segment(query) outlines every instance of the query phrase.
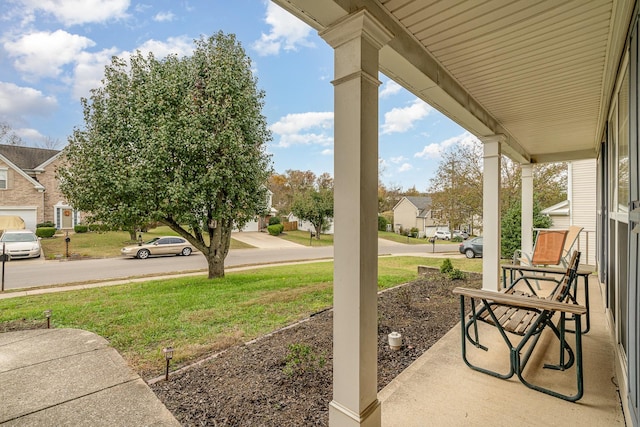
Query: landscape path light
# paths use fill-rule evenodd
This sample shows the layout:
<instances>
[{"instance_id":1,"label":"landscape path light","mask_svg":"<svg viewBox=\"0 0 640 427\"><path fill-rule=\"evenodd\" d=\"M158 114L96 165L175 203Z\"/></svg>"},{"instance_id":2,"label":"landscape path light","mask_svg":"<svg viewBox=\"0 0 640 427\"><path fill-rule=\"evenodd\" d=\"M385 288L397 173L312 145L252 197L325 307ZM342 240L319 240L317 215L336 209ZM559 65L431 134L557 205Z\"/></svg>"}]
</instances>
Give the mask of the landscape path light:
<instances>
[{"instance_id":1,"label":"landscape path light","mask_svg":"<svg viewBox=\"0 0 640 427\"><path fill-rule=\"evenodd\" d=\"M166 362L165 382L169 380L169 370L170 362L173 357L173 347L165 347L164 349L163 347L163 352Z\"/></svg>"},{"instance_id":2,"label":"landscape path light","mask_svg":"<svg viewBox=\"0 0 640 427\"><path fill-rule=\"evenodd\" d=\"M52 313L52 310L50 309L44 311L44 314L47 320L47 329L50 329L50 321Z\"/></svg>"}]
</instances>

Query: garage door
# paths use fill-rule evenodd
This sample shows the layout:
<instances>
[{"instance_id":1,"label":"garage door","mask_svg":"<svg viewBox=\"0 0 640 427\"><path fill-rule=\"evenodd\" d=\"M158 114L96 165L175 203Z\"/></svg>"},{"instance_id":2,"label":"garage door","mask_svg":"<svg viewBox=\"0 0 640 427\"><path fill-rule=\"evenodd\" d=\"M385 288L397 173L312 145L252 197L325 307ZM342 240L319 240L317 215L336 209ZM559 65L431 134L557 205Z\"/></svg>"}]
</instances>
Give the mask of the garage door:
<instances>
[{"instance_id":1,"label":"garage door","mask_svg":"<svg viewBox=\"0 0 640 427\"><path fill-rule=\"evenodd\" d=\"M18 208L4 207L0 207L0 215L13 215L21 217L25 223L25 228L35 231L37 223L37 207L22 207Z\"/></svg>"}]
</instances>

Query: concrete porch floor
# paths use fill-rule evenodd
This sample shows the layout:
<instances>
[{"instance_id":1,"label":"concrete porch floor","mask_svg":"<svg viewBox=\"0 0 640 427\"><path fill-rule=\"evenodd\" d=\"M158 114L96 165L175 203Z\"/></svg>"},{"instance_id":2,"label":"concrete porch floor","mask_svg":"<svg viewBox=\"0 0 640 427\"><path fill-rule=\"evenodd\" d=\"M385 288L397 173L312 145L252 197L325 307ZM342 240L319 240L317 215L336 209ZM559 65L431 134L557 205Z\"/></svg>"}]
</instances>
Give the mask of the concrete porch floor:
<instances>
[{"instance_id":1,"label":"concrete porch floor","mask_svg":"<svg viewBox=\"0 0 640 427\"><path fill-rule=\"evenodd\" d=\"M466 367L461 355L461 333L459 325L452 330L377 395L382 404L382 425L387 427L396 426L573 426L624 426L625 422L617 388L614 364L614 344L610 338L599 285L596 277L591 277L589 282L591 321L591 329L583 338L584 396L575 404L529 389L518 380L517 375L505 381ZM575 383L575 372L572 368L560 374L555 371L534 369L542 374L536 380L553 382L555 388L565 389L563 382ZM558 351L552 348L555 340L543 336L537 346L549 345L545 352L545 357L557 357ZM504 342L497 335L488 340L483 335L483 344L506 349ZM538 362L532 358L526 369L532 368ZM501 359L508 369L508 357L505 353ZM480 354L473 354L473 357L488 358ZM542 376L555 375L547 378Z\"/></svg>"}]
</instances>

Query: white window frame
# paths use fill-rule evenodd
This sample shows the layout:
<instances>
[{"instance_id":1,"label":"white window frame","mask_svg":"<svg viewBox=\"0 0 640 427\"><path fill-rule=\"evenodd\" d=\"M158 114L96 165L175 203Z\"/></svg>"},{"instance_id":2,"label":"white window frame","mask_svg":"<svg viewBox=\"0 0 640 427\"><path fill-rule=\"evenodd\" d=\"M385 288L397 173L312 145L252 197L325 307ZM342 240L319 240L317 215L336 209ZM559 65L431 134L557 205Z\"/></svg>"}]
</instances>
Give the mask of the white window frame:
<instances>
[{"instance_id":1,"label":"white window frame","mask_svg":"<svg viewBox=\"0 0 640 427\"><path fill-rule=\"evenodd\" d=\"M3 180L4 182L4 186L0 185L0 190L7 190L8 188L8 168L0 168L0 182L1 184Z\"/></svg>"}]
</instances>

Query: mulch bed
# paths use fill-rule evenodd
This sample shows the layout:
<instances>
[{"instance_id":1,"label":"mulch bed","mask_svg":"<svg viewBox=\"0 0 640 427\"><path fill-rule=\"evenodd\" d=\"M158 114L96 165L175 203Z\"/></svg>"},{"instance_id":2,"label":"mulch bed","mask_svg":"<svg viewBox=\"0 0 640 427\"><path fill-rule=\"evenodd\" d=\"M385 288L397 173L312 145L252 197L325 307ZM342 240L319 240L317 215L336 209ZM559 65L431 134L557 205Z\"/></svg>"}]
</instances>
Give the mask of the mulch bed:
<instances>
[{"instance_id":1,"label":"mulch bed","mask_svg":"<svg viewBox=\"0 0 640 427\"><path fill-rule=\"evenodd\" d=\"M328 406L332 398L332 311L328 310L311 317L308 321L280 331L251 343L233 347L207 362L172 375L169 382L161 381L150 386L183 426L323 426L328 424ZM378 391L386 385L435 343L459 321L459 300L450 292L457 286L481 288L481 274L471 274L464 280L451 280L437 270L430 270L416 281L381 293L378 298ZM396 352L389 349L387 336L392 330L403 334L403 347Z\"/></svg>"}]
</instances>

